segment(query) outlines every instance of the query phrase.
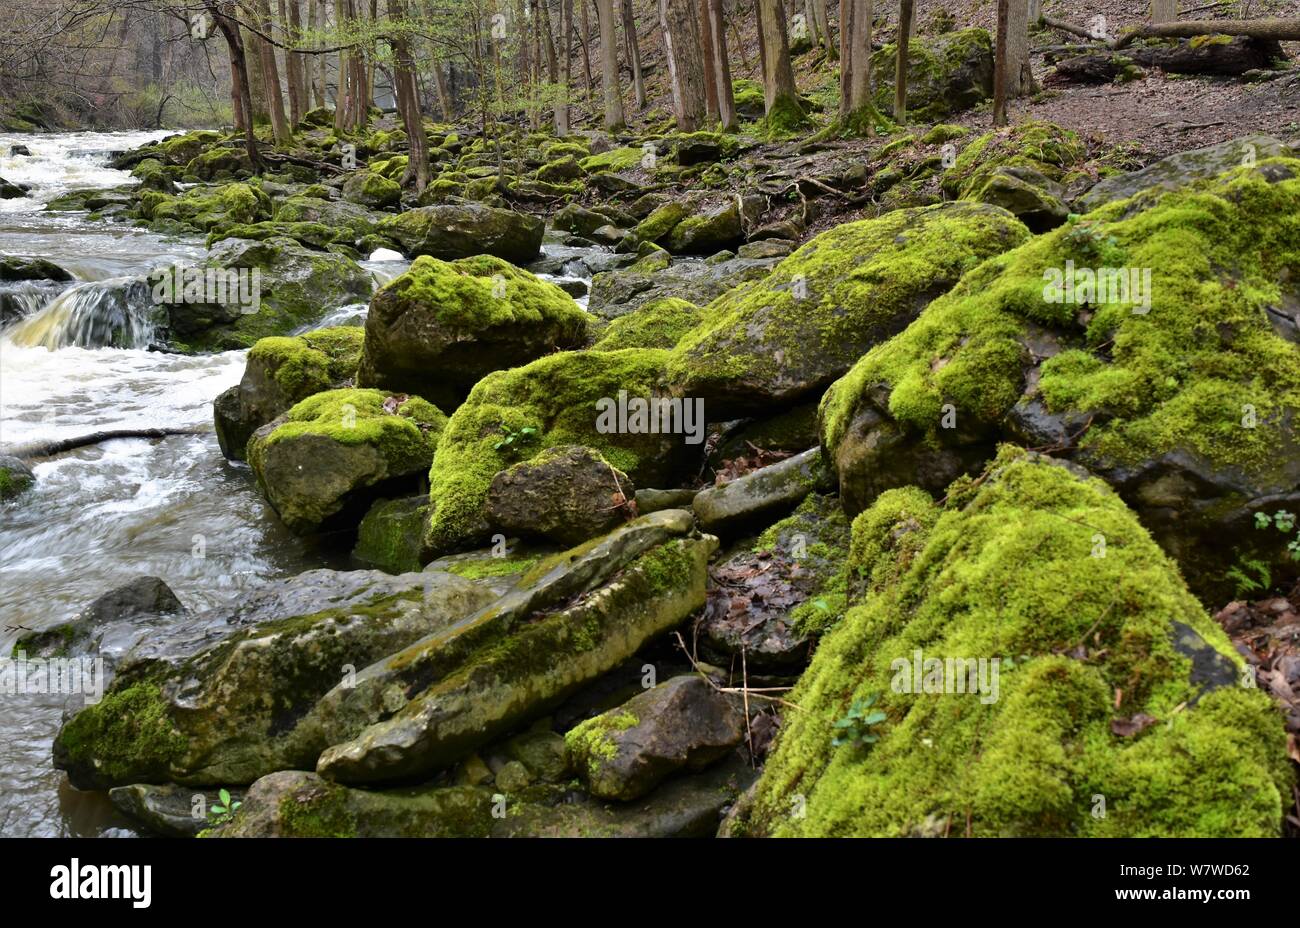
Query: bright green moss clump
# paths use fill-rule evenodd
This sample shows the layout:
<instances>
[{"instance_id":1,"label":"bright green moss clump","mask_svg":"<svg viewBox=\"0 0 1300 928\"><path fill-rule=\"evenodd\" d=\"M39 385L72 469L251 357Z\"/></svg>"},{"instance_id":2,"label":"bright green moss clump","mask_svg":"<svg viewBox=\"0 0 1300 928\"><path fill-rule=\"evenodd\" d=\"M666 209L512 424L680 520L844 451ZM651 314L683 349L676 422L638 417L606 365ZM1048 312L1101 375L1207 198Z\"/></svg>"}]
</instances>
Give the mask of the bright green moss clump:
<instances>
[{"instance_id":1,"label":"bright green moss clump","mask_svg":"<svg viewBox=\"0 0 1300 928\"><path fill-rule=\"evenodd\" d=\"M262 441L255 439L250 446L250 455L255 447L263 451L274 444L306 435L322 435L344 446L371 445L382 451L391 473L409 472L431 456L447 419L435 406L417 397L391 397L383 391L371 389L339 389L316 394L298 403L286 415L286 420Z\"/></svg>"},{"instance_id":2,"label":"bright green moss clump","mask_svg":"<svg viewBox=\"0 0 1300 928\"><path fill-rule=\"evenodd\" d=\"M1082 479L1060 464L1008 448L979 483L966 482L934 517L919 500L891 495L858 531L893 524L903 510L917 509L916 541L865 551L878 587L823 640L810 667L789 697L802 711L788 713L759 787L753 819L760 831L782 835L906 836L911 834L1034 835L1277 835L1290 783L1282 725L1266 695L1237 686L1241 663L1225 636L1185 588L1175 568L1114 493L1096 479ZM881 739L869 748L831 744L852 704L874 694L887 720L872 729ZM922 659L1000 659L995 676L987 663L969 692L969 675L924 664L921 680L911 676L920 650ZM1180 623L1204 648L1196 669L1174 642ZM1112 727L1143 712L1157 720L1149 729L1125 736ZM806 817L790 815L795 794L806 798ZM1105 557L1095 557L1097 533L1106 538ZM1094 817L1098 796L1105 797L1106 817Z\"/></svg>"},{"instance_id":3,"label":"bright green moss clump","mask_svg":"<svg viewBox=\"0 0 1300 928\"><path fill-rule=\"evenodd\" d=\"M821 411L823 442L833 453L878 384L888 389L888 415L908 429L937 440L944 403L953 405L965 430L995 429L1023 394L1028 356L1025 345L1032 324L1060 332L1065 348L1042 364L1038 393L1052 412L1077 411L1100 414L1081 442L1086 451L1123 464L1182 448L1213 464L1242 468L1261 486L1270 486L1290 414L1300 406L1300 347L1277 335L1264 308L1283 304L1285 281L1300 270L1300 160L1274 160L1234 171L1215 181L1165 194L1156 205L1126 219L1127 201L1111 204L982 265L934 303L905 332L873 349L823 397ZM1149 312L1132 289L1130 300L1051 301L1052 274L1062 280L1068 260L1078 269L1105 267L1132 269L1149 301ZM1252 408L1258 425L1243 429L1243 415Z\"/></svg>"},{"instance_id":4,"label":"bright green moss clump","mask_svg":"<svg viewBox=\"0 0 1300 928\"><path fill-rule=\"evenodd\" d=\"M600 340L592 346L592 350L607 351L628 348L653 348L672 349L701 319L701 309L686 300L673 297L665 297L648 303L630 313L616 318L604 331Z\"/></svg>"},{"instance_id":5,"label":"bright green moss clump","mask_svg":"<svg viewBox=\"0 0 1300 928\"><path fill-rule=\"evenodd\" d=\"M656 485L669 477L683 447L682 435L598 431L598 401L616 399L622 389L630 398L667 395L661 379L668 353L658 350L630 349L615 351L584 351L553 354L516 369L494 372L480 381L449 421L436 453L430 475L432 511L428 547L439 553L466 547L488 535L482 513L491 479L499 471L557 445L585 445L598 451L615 467L627 474L639 485Z\"/></svg>"},{"instance_id":6,"label":"bright green moss clump","mask_svg":"<svg viewBox=\"0 0 1300 928\"><path fill-rule=\"evenodd\" d=\"M941 189L950 197L963 197L981 186L991 172L1001 167L1023 167L1035 170L1052 180L1059 181L1069 169L1083 162L1086 156L1086 149L1077 134L1054 124L1032 120L984 134L962 147L953 166L944 172Z\"/></svg>"},{"instance_id":7,"label":"bright green moss clump","mask_svg":"<svg viewBox=\"0 0 1300 928\"><path fill-rule=\"evenodd\" d=\"M333 385L355 374L364 341L364 331L359 327L337 327L312 331L300 336L268 337L255 343L249 354L249 362L264 365L284 396L296 400L328 389Z\"/></svg>"},{"instance_id":8,"label":"bright green moss clump","mask_svg":"<svg viewBox=\"0 0 1300 928\"><path fill-rule=\"evenodd\" d=\"M55 742L55 756L62 768L77 771L82 784L97 781L116 785L128 777L144 782L166 782L170 777L172 763L180 760L186 749L186 742L169 717L168 703L155 683L138 682L129 686L109 691L99 703L87 706L64 725Z\"/></svg>"},{"instance_id":9,"label":"bright green moss clump","mask_svg":"<svg viewBox=\"0 0 1300 928\"><path fill-rule=\"evenodd\" d=\"M585 157L580 161L580 165L583 170L589 173L608 171L616 172L633 170L640 167L645 153L640 147L621 147L602 153Z\"/></svg>"}]
</instances>

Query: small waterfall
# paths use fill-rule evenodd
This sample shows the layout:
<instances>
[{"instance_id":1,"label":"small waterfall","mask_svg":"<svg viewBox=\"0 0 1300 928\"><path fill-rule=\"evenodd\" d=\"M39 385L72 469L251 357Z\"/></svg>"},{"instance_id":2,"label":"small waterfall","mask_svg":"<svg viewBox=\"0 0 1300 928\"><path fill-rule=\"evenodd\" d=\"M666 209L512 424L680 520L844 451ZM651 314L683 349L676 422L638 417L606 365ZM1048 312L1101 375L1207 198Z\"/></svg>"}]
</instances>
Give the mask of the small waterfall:
<instances>
[{"instance_id":1,"label":"small waterfall","mask_svg":"<svg viewBox=\"0 0 1300 928\"><path fill-rule=\"evenodd\" d=\"M95 348L99 347L144 348L153 340L158 315L148 282L143 278L118 278L76 284L63 291L43 308L6 330L6 338L16 346L43 347L53 350L66 347Z\"/></svg>"},{"instance_id":2,"label":"small waterfall","mask_svg":"<svg viewBox=\"0 0 1300 928\"><path fill-rule=\"evenodd\" d=\"M0 326L5 326L11 323L36 314L68 287L69 283L52 281L21 281L0 286Z\"/></svg>"}]
</instances>

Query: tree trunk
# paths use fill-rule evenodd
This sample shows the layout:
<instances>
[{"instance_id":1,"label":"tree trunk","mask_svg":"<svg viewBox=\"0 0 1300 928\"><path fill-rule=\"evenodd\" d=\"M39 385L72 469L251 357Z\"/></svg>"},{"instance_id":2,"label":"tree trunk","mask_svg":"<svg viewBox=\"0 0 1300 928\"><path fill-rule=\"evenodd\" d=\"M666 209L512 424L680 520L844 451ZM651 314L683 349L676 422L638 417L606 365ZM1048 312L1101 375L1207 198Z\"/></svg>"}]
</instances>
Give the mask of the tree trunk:
<instances>
[{"instance_id":1,"label":"tree trunk","mask_svg":"<svg viewBox=\"0 0 1300 928\"><path fill-rule=\"evenodd\" d=\"M659 0L659 10L665 48L665 54L673 100L673 108L677 126L682 132L693 132L701 127L706 116L703 56L694 0Z\"/></svg>"},{"instance_id":2,"label":"tree trunk","mask_svg":"<svg viewBox=\"0 0 1300 928\"><path fill-rule=\"evenodd\" d=\"M232 92L239 94L241 110L245 116L243 128L247 155L255 172L260 173L265 167L257 146L252 118L253 108L251 97L247 58L239 26L223 12L230 4L218 5L219 0L205 0L206 9L213 15L214 23L226 40L232 64L232 84L236 85Z\"/></svg>"},{"instance_id":3,"label":"tree trunk","mask_svg":"<svg viewBox=\"0 0 1300 928\"><path fill-rule=\"evenodd\" d=\"M725 32L725 23L724 0L707 0L707 14L710 20L712 41L710 51L714 64L713 70L716 83L719 108L719 118L723 131L734 131L738 124Z\"/></svg>"},{"instance_id":4,"label":"tree trunk","mask_svg":"<svg viewBox=\"0 0 1300 928\"><path fill-rule=\"evenodd\" d=\"M613 0L596 0L596 5L601 44L602 81L604 93L605 112L604 119L605 127L610 130L623 129L626 125L626 118L621 97L620 80L617 57L617 43L613 9Z\"/></svg>"},{"instance_id":5,"label":"tree trunk","mask_svg":"<svg viewBox=\"0 0 1300 928\"><path fill-rule=\"evenodd\" d=\"M590 29L587 0L576 0L579 5L581 33L581 41L588 105L591 105L594 94L594 83L590 52L591 31Z\"/></svg>"},{"instance_id":6,"label":"tree trunk","mask_svg":"<svg viewBox=\"0 0 1300 928\"><path fill-rule=\"evenodd\" d=\"M790 57L785 12L781 0L757 0L760 11L761 47L763 51L765 103L765 115L771 126L782 128L790 128L804 121L804 116L797 89Z\"/></svg>"},{"instance_id":7,"label":"tree trunk","mask_svg":"<svg viewBox=\"0 0 1300 928\"><path fill-rule=\"evenodd\" d=\"M713 50L713 29L708 0L698 0L698 16L703 68L706 118L710 125L716 124L720 119L717 76L715 72L716 60Z\"/></svg>"},{"instance_id":8,"label":"tree trunk","mask_svg":"<svg viewBox=\"0 0 1300 928\"><path fill-rule=\"evenodd\" d=\"M295 126L300 122L307 107L307 93L303 56L295 52L286 52L286 63L290 110L290 123ZM300 36L302 27L299 0L278 0L281 20L288 24L287 37L290 41L296 43Z\"/></svg>"},{"instance_id":9,"label":"tree trunk","mask_svg":"<svg viewBox=\"0 0 1300 928\"><path fill-rule=\"evenodd\" d=\"M560 27L561 31L560 50L562 54L560 81L560 100L555 111L555 133L562 138L570 133L570 93L572 74L571 60L572 56L572 34L573 30L572 13L572 0L560 0Z\"/></svg>"},{"instance_id":10,"label":"tree trunk","mask_svg":"<svg viewBox=\"0 0 1300 928\"><path fill-rule=\"evenodd\" d=\"M398 30L390 39L394 60L393 77L396 102L408 139L408 164L401 183L405 188L413 185L417 194L423 192L430 180L430 168L427 136L424 127L415 75L415 65L408 33L404 30L406 13L403 0L388 0L389 18L396 21Z\"/></svg>"},{"instance_id":11,"label":"tree trunk","mask_svg":"<svg viewBox=\"0 0 1300 928\"><path fill-rule=\"evenodd\" d=\"M316 75L316 105L321 107L328 106L328 86L327 59L322 56L312 56L316 61L315 69ZM326 26L326 17L325 0L320 0L319 5L313 0L309 0L311 16L310 24L313 29Z\"/></svg>"},{"instance_id":12,"label":"tree trunk","mask_svg":"<svg viewBox=\"0 0 1300 928\"><path fill-rule=\"evenodd\" d=\"M1007 70L1008 90L1009 97L1030 96L1035 90L1030 58L1028 29L1029 25L1029 0L1010 0L1008 28Z\"/></svg>"},{"instance_id":13,"label":"tree trunk","mask_svg":"<svg viewBox=\"0 0 1300 928\"><path fill-rule=\"evenodd\" d=\"M265 39L258 37L257 41L262 67L264 86L275 139L277 145L287 145L291 139L291 132L286 116L274 46ZM264 34L271 35L271 14L268 0L256 0L256 12L258 19L258 26Z\"/></svg>"},{"instance_id":14,"label":"tree trunk","mask_svg":"<svg viewBox=\"0 0 1300 928\"><path fill-rule=\"evenodd\" d=\"M810 0L811 8L815 23L828 59L834 59L838 57L838 52L829 27L828 9L827 0Z\"/></svg>"},{"instance_id":15,"label":"tree trunk","mask_svg":"<svg viewBox=\"0 0 1300 928\"><path fill-rule=\"evenodd\" d=\"M995 58L993 117L994 128L1004 126L1008 124L1007 103L1010 82L1008 49L1010 14L1010 0L998 0Z\"/></svg>"},{"instance_id":16,"label":"tree trunk","mask_svg":"<svg viewBox=\"0 0 1300 928\"><path fill-rule=\"evenodd\" d=\"M638 111L643 111L647 103L641 57L632 0L621 0L622 19L626 48L626 52L632 73L635 105Z\"/></svg>"},{"instance_id":17,"label":"tree trunk","mask_svg":"<svg viewBox=\"0 0 1300 928\"><path fill-rule=\"evenodd\" d=\"M914 8L914 0L900 0L899 25L896 62L894 118L899 125L906 125L907 77L911 30Z\"/></svg>"},{"instance_id":18,"label":"tree trunk","mask_svg":"<svg viewBox=\"0 0 1300 928\"><path fill-rule=\"evenodd\" d=\"M1151 0L1150 17L1151 23L1158 24L1177 20L1177 0Z\"/></svg>"}]
</instances>

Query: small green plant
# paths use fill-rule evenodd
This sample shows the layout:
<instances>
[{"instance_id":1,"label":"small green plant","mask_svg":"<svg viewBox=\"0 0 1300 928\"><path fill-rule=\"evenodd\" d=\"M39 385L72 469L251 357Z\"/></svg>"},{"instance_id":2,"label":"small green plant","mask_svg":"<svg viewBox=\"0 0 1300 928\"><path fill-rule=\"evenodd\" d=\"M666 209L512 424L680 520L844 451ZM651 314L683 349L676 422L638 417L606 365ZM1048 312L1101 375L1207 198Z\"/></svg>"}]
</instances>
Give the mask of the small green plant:
<instances>
[{"instance_id":1,"label":"small green plant","mask_svg":"<svg viewBox=\"0 0 1300 928\"><path fill-rule=\"evenodd\" d=\"M504 425L501 428L504 436L494 444L494 450L499 451L515 449L536 439L538 432L536 427L527 426L516 430Z\"/></svg>"},{"instance_id":2,"label":"small green plant","mask_svg":"<svg viewBox=\"0 0 1300 928\"><path fill-rule=\"evenodd\" d=\"M837 733L832 740L832 746L836 747L847 744L868 748L879 740L879 733L872 731L873 727L885 721L887 717L884 712L872 709L878 698L878 694L872 694L862 699L854 700L846 716L832 724Z\"/></svg>"},{"instance_id":3,"label":"small green plant","mask_svg":"<svg viewBox=\"0 0 1300 928\"><path fill-rule=\"evenodd\" d=\"M1264 562L1243 555L1238 557L1236 563L1226 573L1226 578L1233 581L1235 585L1235 599L1245 599L1257 593L1266 591L1272 587L1272 577L1268 565Z\"/></svg>"},{"instance_id":4,"label":"small green plant","mask_svg":"<svg viewBox=\"0 0 1300 928\"><path fill-rule=\"evenodd\" d=\"M1270 516L1266 513L1260 512L1255 513L1255 526L1257 530L1267 530L1271 527L1285 535L1291 535L1296 529L1296 515L1284 510L1278 510ZM1288 556L1293 560L1300 560L1300 532L1297 532L1287 543Z\"/></svg>"},{"instance_id":5,"label":"small green plant","mask_svg":"<svg viewBox=\"0 0 1300 928\"><path fill-rule=\"evenodd\" d=\"M1065 237L1074 251L1082 256L1092 259L1105 259L1117 257L1119 250L1118 241L1114 235L1103 234L1102 230L1088 221L1080 221L1077 214L1071 214L1069 221L1070 228Z\"/></svg>"},{"instance_id":6,"label":"small green plant","mask_svg":"<svg viewBox=\"0 0 1300 928\"><path fill-rule=\"evenodd\" d=\"M228 820L242 805L241 801L232 801L230 794L227 789L221 788L218 794L218 802L212 804L209 808L209 817L213 824L221 824Z\"/></svg>"}]
</instances>

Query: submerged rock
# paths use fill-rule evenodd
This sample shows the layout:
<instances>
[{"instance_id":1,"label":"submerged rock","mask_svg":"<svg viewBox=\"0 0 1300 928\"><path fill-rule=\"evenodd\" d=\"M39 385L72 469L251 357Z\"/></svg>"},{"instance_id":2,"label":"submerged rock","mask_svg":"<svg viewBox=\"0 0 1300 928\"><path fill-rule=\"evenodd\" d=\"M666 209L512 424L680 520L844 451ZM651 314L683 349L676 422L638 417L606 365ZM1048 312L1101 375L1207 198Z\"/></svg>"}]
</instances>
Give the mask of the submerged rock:
<instances>
[{"instance_id":1,"label":"submerged rock","mask_svg":"<svg viewBox=\"0 0 1300 928\"><path fill-rule=\"evenodd\" d=\"M1235 684L1244 666L1226 637L1188 592L1175 568L1116 495L1098 480L1079 477L1073 467L1010 448L979 481L962 481L908 534L905 546L854 524L861 568L874 579L873 591L826 636L789 700L801 709L786 714L747 819L750 833L821 836L895 836L952 831L979 836L1271 836L1280 833L1283 799L1291 789L1281 722L1264 694ZM1222 678L1203 677L1184 653L1182 625L1238 672ZM1129 722L1142 714L1160 723L1134 732ZM803 795L802 815L791 815L790 796ZM1098 535L1106 538L1105 557L1096 556Z\"/></svg>"},{"instance_id":2,"label":"submerged rock","mask_svg":"<svg viewBox=\"0 0 1300 928\"><path fill-rule=\"evenodd\" d=\"M724 757L742 742L746 719L729 698L715 691L705 679L696 675L678 676L650 689L617 708L582 723L568 732L565 738L579 775L593 796L628 801L642 797L669 776L680 771L704 769Z\"/></svg>"},{"instance_id":3,"label":"submerged rock","mask_svg":"<svg viewBox=\"0 0 1300 928\"><path fill-rule=\"evenodd\" d=\"M389 395L379 390L344 389L315 394L255 432L248 445L248 458L260 487L285 524L296 533L308 533L334 526L355 524L372 501L402 479L424 473L447 419L437 408L419 398Z\"/></svg>"},{"instance_id":4,"label":"submerged rock","mask_svg":"<svg viewBox=\"0 0 1300 928\"><path fill-rule=\"evenodd\" d=\"M115 656L113 647L102 640L106 627L113 623L142 619L151 619L186 612L183 605L163 580L152 576L141 576L100 596L69 622L20 636L14 646L14 653L22 651L30 658L64 657L97 653L109 657Z\"/></svg>"},{"instance_id":5,"label":"submerged rock","mask_svg":"<svg viewBox=\"0 0 1300 928\"><path fill-rule=\"evenodd\" d=\"M0 502L8 501L18 496L35 483L35 477L29 466L22 460L11 455L0 455Z\"/></svg>"}]
</instances>

